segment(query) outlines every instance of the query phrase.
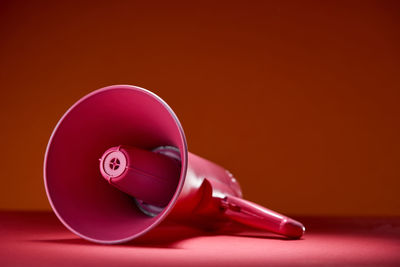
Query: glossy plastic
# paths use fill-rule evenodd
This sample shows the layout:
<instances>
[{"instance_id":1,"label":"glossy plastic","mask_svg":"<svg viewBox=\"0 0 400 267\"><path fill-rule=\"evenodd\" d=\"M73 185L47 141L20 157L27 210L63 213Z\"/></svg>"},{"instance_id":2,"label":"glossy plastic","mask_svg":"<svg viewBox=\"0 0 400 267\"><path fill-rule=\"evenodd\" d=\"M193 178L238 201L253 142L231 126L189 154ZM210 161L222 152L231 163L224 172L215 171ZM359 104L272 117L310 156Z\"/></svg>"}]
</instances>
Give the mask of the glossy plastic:
<instances>
[{"instance_id":1,"label":"glossy plastic","mask_svg":"<svg viewBox=\"0 0 400 267\"><path fill-rule=\"evenodd\" d=\"M117 146L109 149L104 153L100 161L100 172L105 179L113 186L135 198L155 206L164 207L168 204L175 192L179 179L181 166L179 161L170 157L154 152L133 147L123 146Z\"/></svg>"},{"instance_id":2,"label":"glossy plastic","mask_svg":"<svg viewBox=\"0 0 400 267\"><path fill-rule=\"evenodd\" d=\"M78 235L90 241L102 243L118 243L128 241L142 235L152 229L167 217L172 220L194 224L200 226L220 227L232 220L251 226L296 238L300 237L305 228L298 222L294 223L286 217L275 213L248 201L241 201L242 194L238 182L227 170L214 163L188 152L185 136L181 124L172 110L161 98L142 88L125 85L118 85L104 88L89 94L77 102L66 112L57 125L50 139L46 152L44 166L44 175L46 191L51 205L56 214L66 227ZM167 205L152 216L143 211L143 207L133 197L109 184L99 170L99 160L107 149L121 145L161 153L179 159L180 163L179 177L173 194ZM150 187L142 190L152 190Z\"/></svg>"}]
</instances>

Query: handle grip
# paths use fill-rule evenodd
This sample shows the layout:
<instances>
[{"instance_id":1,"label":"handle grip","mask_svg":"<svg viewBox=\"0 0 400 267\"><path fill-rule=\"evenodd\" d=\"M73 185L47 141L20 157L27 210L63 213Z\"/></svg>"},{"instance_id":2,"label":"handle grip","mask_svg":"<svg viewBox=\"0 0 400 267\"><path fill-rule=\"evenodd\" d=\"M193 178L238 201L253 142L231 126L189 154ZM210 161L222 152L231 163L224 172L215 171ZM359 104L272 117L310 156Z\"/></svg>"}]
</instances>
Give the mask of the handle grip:
<instances>
[{"instance_id":1,"label":"handle grip","mask_svg":"<svg viewBox=\"0 0 400 267\"><path fill-rule=\"evenodd\" d=\"M295 220L244 199L232 196L227 196L221 200L221 205L224 210L224 215L232 220L246 225L255 228L268 231L295 239L299 238L304 234L305 228L301 223Z\"/></svg>"}]
</instances>

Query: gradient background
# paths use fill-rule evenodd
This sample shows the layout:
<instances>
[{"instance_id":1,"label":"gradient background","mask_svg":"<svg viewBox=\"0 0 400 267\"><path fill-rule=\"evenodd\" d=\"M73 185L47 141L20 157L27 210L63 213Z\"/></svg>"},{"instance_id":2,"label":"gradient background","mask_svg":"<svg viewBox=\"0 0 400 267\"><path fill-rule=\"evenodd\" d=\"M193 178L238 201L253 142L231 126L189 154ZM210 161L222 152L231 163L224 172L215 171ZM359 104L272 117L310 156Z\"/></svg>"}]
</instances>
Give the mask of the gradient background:
<instances>
[{"instance_id":1,"label":"gradient background","mask_svg":"<svg viewBox=\"0 0 400 267\"><path fill-rule=\"evenodd\" d=\"M174 110L182 122L191 151L216 162L229 169L240 181L246 198L282 212L295 215L400 215L400 5L398 1L273 1L106 1L70 1L63 3L59 1L0 1L0 104L2 182L0 188L0 210L50 210L42 179L42 164L47 141L59 118L79 98L98 88L114 84L130 84L147 88L162 97Z\"/></svg>"}]
</instances>

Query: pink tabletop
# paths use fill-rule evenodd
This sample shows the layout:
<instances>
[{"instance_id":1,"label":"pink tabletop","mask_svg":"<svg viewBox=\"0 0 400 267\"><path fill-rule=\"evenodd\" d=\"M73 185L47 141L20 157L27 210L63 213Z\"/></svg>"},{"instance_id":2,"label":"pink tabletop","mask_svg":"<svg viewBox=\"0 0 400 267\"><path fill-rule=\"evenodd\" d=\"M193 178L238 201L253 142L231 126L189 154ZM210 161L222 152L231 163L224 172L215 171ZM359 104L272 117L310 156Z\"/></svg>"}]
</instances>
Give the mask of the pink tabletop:
<instances>
[{"instance_id":1,"label":"pink tabletop","mask_svg":"<svg viewBox=\"0 0 400 267\"><path fill-rule=\"evenodd\" d=\"M129 243L116 245L100 245L86 241L69 232L57 219L53 213L47 212L0 212L0 266L138 266L251 266L264 266L268 265L281 266L293 265L356 266L400 266L400 218L341 218L307 217L297 218L307 226L307 232L301 240L287 240L277 236L246 233L244 232L236 237L223 232L218 235L183 226L173 225L161 225L146 235Z\"/></svg>"}]
</instances>

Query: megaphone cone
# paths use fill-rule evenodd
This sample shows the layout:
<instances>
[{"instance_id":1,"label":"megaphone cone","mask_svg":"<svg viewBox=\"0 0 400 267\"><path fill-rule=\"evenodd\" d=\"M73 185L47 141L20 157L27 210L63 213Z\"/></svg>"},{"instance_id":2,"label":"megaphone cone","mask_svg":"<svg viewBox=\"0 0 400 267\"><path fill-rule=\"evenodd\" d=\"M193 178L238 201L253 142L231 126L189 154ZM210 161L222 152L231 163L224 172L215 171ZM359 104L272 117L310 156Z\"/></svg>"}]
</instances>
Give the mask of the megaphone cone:
<instances>
[{"instance_id":1,"label":"megaphone cone","mask_svg":"<svg viewBox=\"0 0 400 267\"><path fill-rule=\"evenodd\" d=\"M101 243L118 243L131 240L151 230L167 217L173 220L192 223L199 225L233 221L259 229L269 231L292 238L300 238L304 232L304 227L301 223L251 202L243 199L239 184L229 171L214 163L188 152L186 140L181 124L171 108L158 96L142 88L125 85L117 85L99 89L82 98L69 109L60 120L54 130L47 146L44 164L44 177L47 196L54 211L63 224L74 233L90 241Z\"/></svg>"}]
</instances>

